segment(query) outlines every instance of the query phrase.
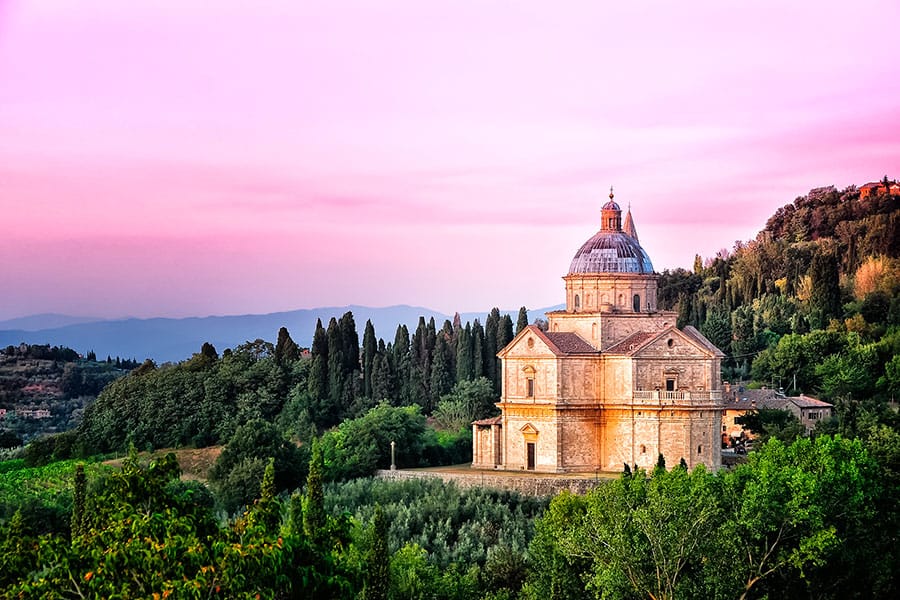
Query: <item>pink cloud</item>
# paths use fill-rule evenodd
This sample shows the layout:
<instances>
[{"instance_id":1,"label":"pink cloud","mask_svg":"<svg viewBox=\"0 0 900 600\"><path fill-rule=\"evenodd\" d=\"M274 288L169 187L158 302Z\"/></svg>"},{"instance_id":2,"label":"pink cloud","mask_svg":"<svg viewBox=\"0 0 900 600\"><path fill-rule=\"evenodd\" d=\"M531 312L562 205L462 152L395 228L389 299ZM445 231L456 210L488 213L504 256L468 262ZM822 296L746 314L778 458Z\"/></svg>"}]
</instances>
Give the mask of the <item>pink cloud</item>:
<instances>
[{"instance_id":1,"label":"pink cloud","mask_svg":"<svg viewBox=\"0 0 900 600\"><path fill-rule=\"evenodd\" d=\"M754 235L776 208L817 185L847 185L897 173L900 87L891 36L851 36L865 23L897 21L900 9L894 1L837 4L760 2L738 8L707 0L686 6L583 2L560 8L540 2L494 5L482 2L311 3L273 2L250 8L238 1L177 3L38 0L0 4L0 245L13 262L0 265L0 280L9 293L0 318L41 310L118 314L193 314L262 311L328 304L418 303L446 310L557 303L560 281L576 248L596 230L609 184L623 206L631 203L641 237L657 268L690 265L694 252L708 255ZM49 293L58 281L65 283L65 297Z\"/></svg>"}]
</instances>

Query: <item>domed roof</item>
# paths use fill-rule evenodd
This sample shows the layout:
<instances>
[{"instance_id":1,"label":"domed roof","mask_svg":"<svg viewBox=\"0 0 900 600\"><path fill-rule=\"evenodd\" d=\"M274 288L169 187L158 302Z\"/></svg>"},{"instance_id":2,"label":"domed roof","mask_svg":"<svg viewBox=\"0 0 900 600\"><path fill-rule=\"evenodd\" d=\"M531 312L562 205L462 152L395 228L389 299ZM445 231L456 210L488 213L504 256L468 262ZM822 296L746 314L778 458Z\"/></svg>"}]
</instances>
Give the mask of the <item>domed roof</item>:
<instances>
[{"instance_id":1,"label":"domed roof","mask_svg":"<svg viewBox=\"0 0 900 600\"><path fill-rule=\"evenodd\" d=\"M573 259L568 274L597 273L653 273L653 266L647 254L638 242L633 220L629 208L624 232L621 221L621 209L615 201L613 191L611 187L608 202L602 206L601 229L580 248Z\"/></svg>"},{"instance_id":2,"label":"domed roof","mask_svg":"<svg viewBox=\"0 0 900 600\"><path fill-rule=\"evenodd\" d=\"M621 231L601 230L583 244L574 257L570 265L569 274L594 273L653 273L653 267L649 257L637 240Z\"/></svg>"},{"instance_id":3,"label":"domed roof","mask_svg":"<svg viewBox=\"0 0 900 600\"><path fill-rule=\"evenodd\" d=\"M612 198L603 205L601 210L610 210L621 211L620 207Z\"/></svg>"}]
</instances>

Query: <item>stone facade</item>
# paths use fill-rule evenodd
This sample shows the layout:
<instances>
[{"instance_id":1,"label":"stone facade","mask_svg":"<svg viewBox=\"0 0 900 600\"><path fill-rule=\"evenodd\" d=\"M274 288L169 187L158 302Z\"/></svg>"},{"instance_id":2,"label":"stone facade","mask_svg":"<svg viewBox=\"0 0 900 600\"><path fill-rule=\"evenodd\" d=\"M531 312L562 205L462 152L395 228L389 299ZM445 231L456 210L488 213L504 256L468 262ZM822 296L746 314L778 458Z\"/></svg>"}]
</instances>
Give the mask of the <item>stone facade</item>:
<instances>
[{"instance_id":1,"label":"stone facade","mask_svg":"<svg viewBox=\"0 0 900 600\"><path fill-rule=\"evenodd\" d=\"M603 207L601 231L589 240L576 255L565 281L566 310L548 313L548 331L531 326L524 329L498 354L502 364L501 416L473 423L473 467L558 473L622 470L624 464L652 468L661 452L671 467L684 458L690 468L700 463L714 469L721 466L720 440L722 407L720 364L723 354L694 328L677 329L675 312L657 310L657 277L637 239L621 231L621 212L612 199ZM626 222L635 231L629 212Z\"/></svg>"}]
</instances>

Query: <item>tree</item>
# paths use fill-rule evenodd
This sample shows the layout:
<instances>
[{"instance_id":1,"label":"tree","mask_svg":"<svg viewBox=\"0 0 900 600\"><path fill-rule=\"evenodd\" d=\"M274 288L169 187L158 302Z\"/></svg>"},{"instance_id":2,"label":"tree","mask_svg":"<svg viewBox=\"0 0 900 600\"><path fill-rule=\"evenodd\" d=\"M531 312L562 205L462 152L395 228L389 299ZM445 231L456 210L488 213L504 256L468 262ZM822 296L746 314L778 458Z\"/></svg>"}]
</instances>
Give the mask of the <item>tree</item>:
<instances>
[{"instance_id":1,"label":"tree","mask_svg":"<svg viewBox=\"0 0 900 600\"><path fill-rule=\"evenodd\" d=\"M701 574L704 558L714 554L713 545L724 517L716 502L715 477L699 467L693 471L656 469L649 479L642 470L594 489L585 497L583 513L576 512L572 523L553 532L557 536L560 550L569 560L585 562L591 566L586 574L589 585L596 593L616 597L643 596L663 600L692 594L702 596L710 595Z\"/></svg>"},{"instance_id":2,"label":"tree","mask_svg":"<svg viewBox=\"0 0 900 600\"><path fill-rule=\"evenodd\" d=\"M433 354L433 359L431 372L430 393L435 400L425 409L427 410L433 407L436 403L436 399L449 392L454 383L455 375L452 371L452 362L449 344L444 334L438 334L436 343Z\"/></svg>"},{"instance_id":3,"label":"tree","mask_svg":"<svg viewBox=\"0 0 900 600\"><path fill-rule=\"evenodd\" d=\"M779 409L759 408L759 409L747 412L743 415L735 418L735 422L741 425L744 430L750 432L762 443L766 442L769 438L775 438L783 442L790 443L799 437L804 433L804 429L798 418L791 411Z\"/></svg>"},{"instance_id":4,"label":"tree","mask_svg":"<svg viewBox=\"0 0 900 600\"><path fill-rule=\"evenodd\" d=\"M468 322L463 330L462 328L457 340L456 379L457 382L468 380L474 377L473 353L472 344L472 331L471 326Z\"/></svg>"},{"instance_id":5,"label":"tree","mask_svg":"<svg viewBox=\"0 0 900 600\"><path fill-rule=\"evenodd\" d=\"M291 337L286 327L281 327L278 332L277 341L274 350L274 355L276 363L280 365L285 365L297 360L299 357L299 349L297 345Z\"/></svg>"},{"instance_id":6,"label":"tree","mask_svg":"<svg viewBox=\"0 0 900 600\"><path fill-rule=\"evenodd\" d=\"M390 553L388 547L388 524L381 506L376 505L372 523L372 543L365 557L365 581L361 596L365 600L387 600L390 588Z\"/></svg>"},{"instance_id":7,"label":"tree","mask_svg":"<svg viewBox=\"0 0 900 600\"><path fill-rule=\"evenodd\" d=\"M24 441L12 431L7 429L0 430L0 448L4 449L20 447Z\"/></svg>"},{"instance_id":8,"label":"tree","mask_svg":"<svg viewBox=\"0 0 900 600\"><path fill-rule=\"evenodd\" d=\"M363 375L364 379L363 388L363 393L366 397L373 398L373 374L374 364L378 350L378 346L376 340L374 327L371 322L371 320L367 320L364 331L363 342Z\"/></svg>"},{"instance_id":9,"label":"tree","mask_svg":"<svg viewBox=\"0 0 900 600\"><path fill-rule=\"evenodd\" d=\"M328 395L328 363L329 347L327 333L322 324L321 319L317 319L316 327L311 348L311 357L312 361L308 378L308 389L311 397L317 401L323 401ZM314 415L314 419L319 422L318 415Z\"/></svg>"},{"instance_id":10,"label":"tree","mask_svg":"<svg viewBox=\"0 0 900 600\"><path fill-rule=\"evenodd\" d=\"M529 322L528 313L526 307L522 306L519 310L516 326L515 334L517 335L524 329L528 326Z\"/></svg>"},{"instance_id":11,"label":"tree","mask_svg":"<svg viewBox=\"0 0 900 600\"><path fill-rule=\"evenodd\" d=\"M337 429L327 432L323 437L321 443L327 466L327 476L331 479L342 479L372 475L376 469L390 466L392 440L396 443L396 465L401 466L417 466L422 450L425 419L417 405L397 408L382 402L360 417L343 421Z\"/></svg>"},{"instance_id":12,"label":"tree","mask_svg":"<svg viewBox=\"0 0 900 600\"><path fill-rule=\"evenodd\" d=\"M298 486L303 479L306 461L305 451L283 438L273 424L260 420L251 420L237 429L220 455L210 472L210 479L224 499L227 510L232 511L241 505L250 503L257 497L267 463L270 458L274 458L274 482L277 491L292 489Z\"/></svg>"},{"instance_id":13,"label":"tree","mask_svg":"<svg viewBox=\"0 0 900 600\"><path fill-rule=\"evenodd\" d=\"M872 508L881 494L876 467L859 440L847 440L837 436L820 436L813 441L802 437L788 446L774 439L748 455L748 462L723 474L721 497L725 514L731 516L722 535L733 542L723 549L717 575L722 580L732 580L741 598L771 594L779 597L816 596L827 589L830 597L876 597L872 587L881 576L861 576L865 572L871 572L873 563L883 569L882 557L876 557L874 552L885 552L885 538L875 523L879 518Z\"/></svg>"},{"instance_id":14,"label":"tree","mask_svg":"<svg viewBox=\"0 0 900 600\"><path fill-rule=\"evenodd\" d=\"M476 319L473 324L471 341L472 347L473 367L472 378L478 378L483 376L490 377L485 370L485 332L480 322Z\"/></svg>"},{"instance_id":15,"label":"tree","mask_svg":"<svg viewBox=\"0 0 900 600\"><path fill-rule=\"evenodd\" d=\"M811 323L817 328L824 328L831 318L839 316L841 307L838 263L837 258L832 250L824 248L820 248L813 256L809 271L811 282L811 289L809 302Z\"/></svg>"},{"instance_id":16,"label":"tree","mask_svg":"<svg viewBox=\"0 0 900 600\"><path fill-rule=\"evenodd\" d=\"M73 491L73 500L71 520L71 534L73 538L85 534L87 531L86 499L87 483L83 464L78 464L75 469Z\"/></svg>"},{"instance_id":17,"label":"tree","mask_svg":"<svg viewBox=\"0 0 900 600\"><path fill-rule=\"evenodd\" d=\"M207 369L214 365L219 359L218 353L214 346L208 342L204 342L198 354L195 354L189 362L192 366L198 369Z\"/></svg>"},{"instance_id":18,"label":"tree","mask_svg":"<svg viewBox=\"0 0 900 600\"><path fill-rule=\"evenodd\" d=\"M317 439L313 441L306 486L306 492L303 507L303 528L306 535L315 545L321 545L324 541L327 534L327 518L324 506L323 480L324 476L324 460L321 445Z\"/></svg>"},{"instance_id":19,"label":"tree","mask_svg":"<svg viewBox=\"0 0 900 600\"><path fill-rule=\"evenodd\" d=\"M701 331L705 337L717 347L727 352L730 349L732 337L731 322L731 317L729 311L723 306L717 305L710 308L707 312L706 318L701 327Z\"/></svg>"}]
</instances>

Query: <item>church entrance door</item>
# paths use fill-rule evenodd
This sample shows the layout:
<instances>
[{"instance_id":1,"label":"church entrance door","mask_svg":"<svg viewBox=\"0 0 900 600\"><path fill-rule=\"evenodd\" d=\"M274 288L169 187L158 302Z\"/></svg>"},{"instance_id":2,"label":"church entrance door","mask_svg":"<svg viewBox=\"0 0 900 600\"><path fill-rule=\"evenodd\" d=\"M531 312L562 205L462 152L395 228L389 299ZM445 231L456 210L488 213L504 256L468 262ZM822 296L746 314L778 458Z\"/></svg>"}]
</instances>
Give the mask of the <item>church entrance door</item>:
<instances>
[{"instance_id":1,"label":"church entrance door","mask_svg":"<svg viewBox=\"0 0 900 600\"><path fill-rule=\"evenodd\" d=\"M535 470L536 444L530 442L526 444L527 452L527 470Z\"/></svg>"}]
</instances>

